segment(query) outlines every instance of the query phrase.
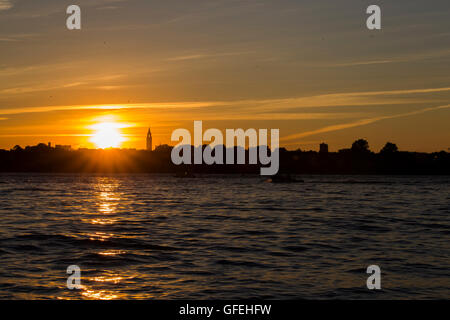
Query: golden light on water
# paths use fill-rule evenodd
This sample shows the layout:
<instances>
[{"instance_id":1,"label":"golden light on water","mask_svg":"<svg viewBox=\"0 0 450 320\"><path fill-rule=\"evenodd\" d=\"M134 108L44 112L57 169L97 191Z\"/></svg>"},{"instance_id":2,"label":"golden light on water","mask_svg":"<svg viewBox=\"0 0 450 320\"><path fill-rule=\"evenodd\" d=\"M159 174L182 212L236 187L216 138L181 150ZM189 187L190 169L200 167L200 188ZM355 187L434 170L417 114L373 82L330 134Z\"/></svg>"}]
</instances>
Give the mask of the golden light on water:
<instances>
[{"instance_id":1,"label":"golden light on water","mask_svg":"<svg viewBox=\"0 0 450 320\"><path fill-rule=\"evenodd\" d=\"M123 250L106 250L108 251L99 252L100 255L107 256L114 256L124 254L127 252Z\"/></svg>"},{"instance_id":2,"label":"golden light on water","mask_svg":"<svg viewBox=\"0 0 450 320\"><path fill-rule=\"evenodd\" d=\"M81 294L85 297L89 299L106 300L110 300L119 298L119 296L118 295L106 290L101 290L85 289Z\"/></svg>"},{"instance_id":3,"label":"golden light on water","mask_svg":"<svg viewBox=\"0 0 450 320\"><path fill-rule=\"evenodd\" d=\"M114 224L119 220L115 219L106 218L103 218L99 219L82 219L83 222L88 223L94 225L110 225Z\"/></svg>"},{"instance_id":4,"label":"golden light on water","mask_svg":"<svg viewBox=\"0 0 450 320\"><path fill-rule=\"evenodd\" d=\"M95 232L91 233L88 233L82 234L83 236L88 237L89 240L98 241L105 241L109 239L110 238L114 237L114 234L110 233L100 232Z\"/></svg>"},{"instance_id":5,"label":"golden light on water","mask_svg":"<svg viewBox=\"0 0 450 320\"><path fill-rule=\"evenodd\" d=\"M103 276L100 276L89 279L92 281L99 282L107 282L115 284L118 284L121 280L125 279L123 277L119 276L111 277Z\"/></svg>"}]
</instances>

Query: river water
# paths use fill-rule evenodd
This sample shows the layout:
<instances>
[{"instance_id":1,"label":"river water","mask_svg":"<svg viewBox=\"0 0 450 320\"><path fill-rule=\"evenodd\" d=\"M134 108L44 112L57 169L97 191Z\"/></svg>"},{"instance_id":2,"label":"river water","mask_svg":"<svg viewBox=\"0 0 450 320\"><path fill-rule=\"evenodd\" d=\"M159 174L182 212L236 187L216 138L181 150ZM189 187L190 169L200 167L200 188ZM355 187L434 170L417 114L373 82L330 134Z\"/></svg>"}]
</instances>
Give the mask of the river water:
<instances>
[{"instance_id":1,"label":"river water","mask_svg":"<svg viewBox=\"0 0 450 320\"><path fill-rule=\"evenodd\" d=\"M409 299L450 298L450 177L410 176L302 176L304 183L275 184L265 182L261 176L228 176L212 175L181 179L168 175L114 175L0 174L0 299L232 299L251 298L274 299ZM66 285L67 269L72 264L81 268L81 290L69 290ZM367 290L368 265L378 265L381 269L381 291Z\"/></svg>"}]
</instances>

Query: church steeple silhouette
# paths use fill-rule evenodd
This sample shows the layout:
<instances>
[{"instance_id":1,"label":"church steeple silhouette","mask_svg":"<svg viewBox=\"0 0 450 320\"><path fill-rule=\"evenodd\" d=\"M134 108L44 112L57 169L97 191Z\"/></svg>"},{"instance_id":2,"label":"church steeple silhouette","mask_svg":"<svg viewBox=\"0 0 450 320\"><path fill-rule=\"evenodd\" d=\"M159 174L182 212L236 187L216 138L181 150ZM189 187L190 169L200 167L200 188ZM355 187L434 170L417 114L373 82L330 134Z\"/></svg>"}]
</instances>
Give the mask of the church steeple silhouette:
<instances>
[{"instance_id":1,"label":"church steeple silhouette","mask_svg":"<svg viewBox=\"0 0 450 320\"><path fill-rule=\"evenodd\" d=\"M152 136L150 128L149 128L147 133L146 144L146 149L150 151L152 151Z\"/></svg>"}]
</instances>

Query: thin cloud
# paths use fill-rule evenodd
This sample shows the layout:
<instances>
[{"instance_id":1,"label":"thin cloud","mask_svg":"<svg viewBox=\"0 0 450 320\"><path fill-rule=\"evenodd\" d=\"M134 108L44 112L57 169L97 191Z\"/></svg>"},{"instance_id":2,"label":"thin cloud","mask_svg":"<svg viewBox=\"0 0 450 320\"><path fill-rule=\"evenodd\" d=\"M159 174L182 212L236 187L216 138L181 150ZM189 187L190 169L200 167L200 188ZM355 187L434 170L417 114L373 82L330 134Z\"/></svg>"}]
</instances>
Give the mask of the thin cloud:
<instances>
[{"instance_id":1,"label":"thin cloud","mask_svg":"<svg viewBox=\"0 0 450 320\"><path fill-rule=\"evenodd\" d=\"M0 0L0 11L5 10L7 10L13 7L13 4L8 0Z\"/></svg>"},{"instance_id":2,"label":"thin cloud","mask_svg":"<svg viewBox=\"0 0 450 320\"><path fill-rule=\"evenodd\" d=\"M0 41L11 42L19 42L28 40L33 39L37 37L41 36L41 34L33 33L23 33L21 34L16 34L4 35L0 35Z\"/></svg>"},{"instance_id":3,"label":"thin cloud","mask_svg":"<svg viewBox=\"0 0 450 320\"><path fill-rule=\"evenodd\" d=\"M209 56L205 54L194 54L196 55L191 55L181 56L169 58L166 60L171 61L178 61L191 60L204 58Z\"/></svg>"},{"instance_id":4,"label":"thin cloud","mask_svg":"<svg viewBox=\"0 0 450 320\"><path fill-rule=\"evenodd\" d=\"M329 64L321 65L328 67L350 67L355 66L374 65L381 64L398 63L402 63L423 60L438 58L446 57L450 55L450 50L445 50L432 52L413 54L396 57L394 57L383 59L374 60L358 61L347 62L343 63Z\"/></svg>"},{"instance_id":5,"label":"thin cloud","mask_svg":"<svg viewBox=\"0 0 450 320\"><path fill-rule=\"evenodd\" d=\"M49 86L51 85L33 86L18 87L1 90L0 89L0 94L9 95L13 95L20 94L37 92L54 90L75 87L87 84L86 82L74 82L72 83L68 83L59 85Z\"/></svg>"},{"instance_id":6,"label":"thin cloud","mask_svg":"<svg viewBox=\"0 0 450 320\"><path fill-rule=\"evenodd\" d=\"M58 15L65 11L66 6L61 7L57 0L47 4L37 7L26 6L18 12L11 16L17 18L21 19L26 18L44 18L49 17L54 15ZM88 7L93 7L118 6L121 2L125 2L128 0L78 0L76 4L83 8ZM7 10L13 6L10 0L0 0L0 11L2 8L2 4L3 2L6 9L3 10Z\"/></svg>"},{"instance_id":7,"label":"thin cloud","mask_svg":"<svg viewBox=\"0 0 450 320\"><path fill-rule=\"evenodd\" d=\"M328 126L318 129L310 131L300 133L287 136L280 139L282 141L298 139L309 136L317 134L330 132L342 130L351 128L358 127L370 124L384 120L391 119L400 118L420 114L428 112L433 111L450 108L450 105L442 105L444 106L432 107L423 109L405 113L395 115L383 116L366 119L362 119L355 122L348 123Z\"/></svg>"},{"instance_id":8,"label":"thin cloud","mask_svg":"<svg viewBox=\"0 0 450 320\"><path fill-rule=\"evenodd\" d=\"M63 68L65 69L67 68L67 64L60 63L58 64L36 65L32 65L16 67L0 67L0 78L4 77L15 76L24 74L28 74L31 72L36 72L38 71L47 72L50 70L59 70ZM20 41L18 40L13 40L11 39L7 41ZM1 42L1 37L0 40Z\"/></svg>"},{"instance_id":9,"label":"thin cloud","mask_svg":"<svg viewBox=\"0 0 450 320\"><path fill-rule=\"evenodd\" d=\"M201 53L186 55L174 57L166 59L168 61L180 61L191 60L202 59L220 57L232 56L243 55L251 53L252 52L246 51L242 52L238 52L218 53Z\"/></svg>"},{"instance_id":10,"label":"thin cloud","mask_svg":"<svg viewBox=\"0 0 450 320\"><path fill-rule=\"evenodd\" d=\"M387 60L381 60L363 61L359 61L346 63L342 63L327 65L327 67L340 67L359 66L365 65L384 64L398 62L401 60L389 59L385 59Z\"/></svg>"},{"instance_id":11,"label":"thin cloud","mask_svg":"<svg viewBox=\"0 0 450 320\"><path fill-rule=\"evenodd\" d=\"M353 96L360 95L364 96L383 95L390 95L407 94L428 93L441 92L446 91L450 91L450 87L443 87L442 88L438 88L416 89L395 90L385 91L379 91L359 92L339 94L336 95L347 96ZM334 94L329 95L330 96Z\"/></svg>"},{"instance_id":12,"label":"thin cloud","mask_svg":"<svg viewBox=\"0 0 450 320\"><path fill-rule=\"evenodd\" d=\"M221 117L231 112L235 115L237 109L241 118L250 119L259 115L263 118L270 114L276 115L282 108L286 111L292 110L294 114L301 114L295 111L296 108L355 106L403 105L408 103L431 102L431 100L422 100L402 97L399 99L396 95L405 95L424 94L450 91L450 87L439 88L414 89L383 91L355 92L327 94L296 98L253 100L220 101L181 102L121 104L110 106L100 105L88 106L84 105L66 106L53 106L33 107L13 109L0 109L0 115L39 112L91 109L170 109L177 108L182 109L197 108L211 108L216 107L215 114L216 117ZM84 85L91 82L92 79L67 84L63 84L55 87L45 86L26 88L15 88L2 90L0 93L20 93L72 87ZM292 113L286 113L285 117L289 120ZM386 98L391 96L396 98Z\"/></svg>"},{"instance_id":13,"label":"thin cloud","mask_svg":"<svg viewBox=\"0 0 450 320\"><path fill-rule=\"evenodd\" d=\"M0 37L0 41L7 42L15 42L19 41L18 39L3 37L1 39Z\"/></svg>"},{"instance_id":14,"label":"thin cloud","mask_svg":"<svg viewBox=\"0 0 450 320\"><path fill-rule=\"evenodd\" d=\"M116 10L122 8L118 6L105 6L103 7L98 7L97 10Z\"/></svg>"},{"instance_id":15,"label":"thin cloud","mask_svg":"<svg viewBox=\"0 0 450 320\"><path fill-rule=\"evenodd\" d=\"M51 84L47 84L31 86L25 86L9 88L0 90L0 94L7 95L15 95L19 94L39 92L70 88L88 85L92 84L93 82L104 81L108 81L117 79L121 77L121 75L106 75L108 76L88 77L80 78L79 81L69 82L71 83ZM97 89L104 90L111 86L104 85L106 86L97 86ZM32 71L34 67L30 67L27 71ZM123 87L125 86L114 86L114 88ZM15 72L13 69L9 72ZM1 115L1 108L0 113Z\"/></svg>"},{"instance_id":16,"label":"thin cloud","mask_svg":"<svg viewBox=\"0 0 450 320\"><path fill-rule=\"evenodd\" d=\"M134 104L120 104L116 105L112 104L104 105L85 105L63 106L55 106L33 107L18 108L8 109L0 109L0 115L8 115L28 113L36 113L58 111L83 110L109 110L132 109L169 109L192 108L199 108L210 107L218 104L217 103L211 102L177 102L173 103L156 103Z\"/></svg>"}]
</instances>

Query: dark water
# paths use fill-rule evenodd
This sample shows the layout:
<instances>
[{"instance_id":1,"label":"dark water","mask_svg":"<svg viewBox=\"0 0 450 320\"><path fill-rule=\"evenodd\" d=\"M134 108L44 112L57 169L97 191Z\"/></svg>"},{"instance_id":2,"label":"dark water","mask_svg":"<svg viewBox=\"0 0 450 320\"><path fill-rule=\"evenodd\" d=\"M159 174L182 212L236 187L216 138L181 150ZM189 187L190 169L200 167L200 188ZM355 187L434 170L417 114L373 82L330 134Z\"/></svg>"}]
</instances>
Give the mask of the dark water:
<instances>
[{"instance_id":1,"label":"dark water","mask_svg":"<svg viewBox=\"0 0 450 320\"><path fill-rule=\"evenodd\" d=\"M303 176L305 183L291 184L264 184L262 177L212 176L193 179L178 179L170 176L136 175L97 176L93 175L17 175L0 175L0 299L89 299L151 299L294 298L367 298L371 299L450 298L449 256L450 252L450 177ZM382 273L382 290L378 292L367 290L365 269L372 264L380 265ZM71 291L66 288L66 268L70 265L80 265L83 289Z\"/></svg>"}]
</instances>

